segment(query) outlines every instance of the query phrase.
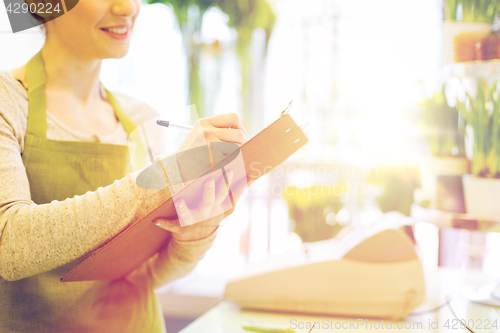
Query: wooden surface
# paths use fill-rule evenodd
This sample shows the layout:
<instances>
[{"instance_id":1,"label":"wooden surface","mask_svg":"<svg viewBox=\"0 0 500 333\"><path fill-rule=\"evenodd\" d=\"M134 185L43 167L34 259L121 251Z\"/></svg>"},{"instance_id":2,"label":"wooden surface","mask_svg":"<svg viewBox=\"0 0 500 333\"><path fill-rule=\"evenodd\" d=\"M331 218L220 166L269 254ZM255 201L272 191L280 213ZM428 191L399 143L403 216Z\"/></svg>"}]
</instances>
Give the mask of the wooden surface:
<instances>
[{"instance_id":1,"label":"wooden surface","mask_svg":"<svg viewBox=\"0 0 500 333\"><path fill-rule=\"evenodd\" d=\"M411 209L411 217L417 222L425 222L433 224L440 228L451 228L492 232L500 232L500 217L497 221L489 219L475 216L468 214L462 214L442 211L434 209L429 209L421 207L418 204L414 203Z\"/></svg>"},{"instance_id":2,"label":"wooden surface","mask_svg":"<svg viewBox=\"0 0 500 333\"><path fill-rule=\"evenodd\" d=\"M311 333L324 332L379 332L383 331L406 332L455 332L459 333L466 332L465 328L461 328L447 305L436 311L408 317L400 323L397 329L398 321L391 321L392 329L375 328L376 324L381 324L381 319L349 318L301 315L266 312L246 311L241 309L233 303L227 301L223 301L178 333L238 333L249 332L242 329L243 324L254 318L263 323L270 324L283 325L293 328L303 322L304 329L296 328L297 333L305 333L309 331L305 326L309 323L319 322L323 327L316 327ZM462 295L465 285L470 286L490 282L490 279L479 272L473 272L465 273L459 269L441 268L437 271L426 274L426 283L427 289L425 302L412 312L415 313L430 310L445 303L445 296L450 296L451 306L458 317L474 323L476 327L481 322L483 328L474 330L475 333L488 333L500 331L500 308L491 307L469 301ZM358 319L364 320L362 324L355 328L349 327L351 322L357 322ZM490 329L484 329L486 321L490 322ZM496 321L498 329L492 328L492 323ZM388 323L385 319L384 326ZM450 327L446 327L447 322ZM453 323L457 323L454 328ZM434 327L429 327L431 323ZM344 324L344 329L340 328Z\"/></svg>"}]
</instances>

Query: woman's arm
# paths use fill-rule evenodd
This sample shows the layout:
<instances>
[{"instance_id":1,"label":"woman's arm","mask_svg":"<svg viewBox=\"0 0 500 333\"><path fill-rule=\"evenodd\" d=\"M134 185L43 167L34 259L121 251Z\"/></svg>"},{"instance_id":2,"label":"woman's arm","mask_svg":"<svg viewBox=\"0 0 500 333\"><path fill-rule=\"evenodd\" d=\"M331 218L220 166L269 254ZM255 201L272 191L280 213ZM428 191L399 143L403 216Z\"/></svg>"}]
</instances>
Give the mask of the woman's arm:
<instances>
[{"instance_id":1,"label":"woman's arm","mask_svg":"<svg viewBox=\"0 0 500 333\"><path fill-rule=\"evenodd\" d=\"M185 221L202 218L203 222L194 223L181 228L178 220L171 220L160 218L156 219L155 223L159 226L171 232L172 238L166 247L148 261L147 264L148 271L152 278L153 287L158 288L189 273L203 257L214 241L220 222L233 211L229 210L222 213L219 208L222 206L222 201L226 199L226 195L221 188L226 186L225 182L221 182L212 187L206 187L203 193L203 197L197 207L191 209L184 204L182 208L176 207L179 216L183 216ZM246 184L246 180L233 184L233 171L228 171L227 176L228 182L231 186L231 191L234 202L237 202L243 191ZM214 216L207 219L200 216ZM204 184L210 184L210 180ZM207 209L211 210L207 214Z\"/></svg>"},{"instance_id":2,"label":"woman's arm","mask_svg":"<svg viewBox=\"0 0 500 333\"><path fill-rule=\"evenodd\" d=\"M148 260L144 266L131 274L130 278L134 279L134 274L142 274L146 271L149 276L154 289L160 288L168 283L185 276L193 270L200 260L204 258L205 254L212 246L218 233L215 231L210 235L204 239L193 241L181 241L174 238L169 241L167 245L159 252Z\"/></svg>"},{"instance_id":3,"label":"woman's arm","mask_svg":"<svg viewBox=\"0 0 500 333\"><path fill-rule=\"evenodd\" d=\"M0 276L7 280L17 280L57 268L82 256L116 235L132 222L143 217L149 212L171 197L169 190L145 190L135 184L136 172L106 187L63 201L54 201L48 204L38 205L31 201L30 190L25 168L21 158L21 148L17 131L20 131L21 114L5 86L0 81L0 263Z\"/></svg>"},{"instance_id":4,"label":"woman's arm","mask_svg":"<svg viewBox=\"0 0 500 333\"><path fill-rule=\"evenodd\" d=\"M143 217L171 197L169 190L145 190L136 185L135 180L140 171L115 182L108 186L86 194L62 201L54 201L49 204L37 205L31 200L28 180L21 156L21 145L26 125L23 121L22 113L9 95L9 91L0 83L0 163L0 252L0 276L8 280L17 280L59 267L76 259L94 249L123 230L130 223ZM162 284L185 274L192 269L211 245L209 234L192 228L185 229L175 225L171 231L179 238L169 244L161 254L155 257L152 268ZM212 117L196 124L204 130L191 132L183 144L187 150L198 140L218 141L222 139L239 143L246 139L241 122L235 114ZM207 238L196 242L185 242L189 240Z\"/></svg>"}]
</instances>

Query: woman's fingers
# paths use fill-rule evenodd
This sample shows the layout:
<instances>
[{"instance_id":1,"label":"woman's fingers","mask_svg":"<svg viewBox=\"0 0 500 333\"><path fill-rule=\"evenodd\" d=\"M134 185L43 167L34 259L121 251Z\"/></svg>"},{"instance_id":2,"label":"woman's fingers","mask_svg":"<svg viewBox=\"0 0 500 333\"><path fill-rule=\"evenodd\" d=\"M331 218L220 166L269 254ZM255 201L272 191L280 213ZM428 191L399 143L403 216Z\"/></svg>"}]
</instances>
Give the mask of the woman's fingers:
<instances>
[{"instance_id":1,"label":"woman's fingers","mask_svg":"<svg viewBox=\"0 0 500 333\"><path fill-rule=\"evenodd\" d=\"M171 220L163 218L158 218L154 220L154 224L162 228L171 232L178 232L179 228L180 228L178 220Z\"/></svg>"},{"instance_id":2,"label":"woman's fingers","mask_svg":"<svg viewBox=\"0 0 500 333\"><path fill-rule=\"evenodd\" d=\"M237 174L236 179L233 175L233 178L231 182L231 192L235 205L243 193L245 189L247 184L246 180L247 180L246 176L245 176L241 178L241 177L242 176Z\"/></svg>"},{"instance_id":3,"label":"woman's fingers","mask_svg":"<svg viewBox=\"0 0 500 333\"><path fill-rule=\"evenodd\" d=\"M248 135L238 115L234 113L225 114L203 119L197 121L194 127L190 132L179 149L179 151L184 151L199 146L203 146L206 142L215 141L233 142L241 145L248 140Z\"/></svg>"},{"instance_id":4,"label":"woman's fingers","mask_svg":"<svg viewBox=\"0 0 500 333\"><path fill-rule=\"evenodd\" d=\"M242 130L234 128L224 128L210 127L206 127L203 132L206 142L216 142L221 141L234 143L240 145L244 143L248 140L247 136Z\"/></svg>"},{"instance_id":5,"label":"woman's fingers","mask_svg":"<svg viewBox=\"0 0 500 333\"><path fill-rule=\"evenodd\" d=\"M179 221L181 221L181 225L187 225L198 222L199 221L193 221L194 217L191 211L184 200L185 199L180 199L174 203L175 205Z\"/></svg>"},{"instance_id":6,"label":"woman's fingers","mask_svg":"<svg viewBox=\"0 0 500 333\"><path fill-rule=\"evenodd\" d=\"M177 210L178 220L172 220L161 218L156 219L154 222L157 226L175 233L181 231L181 225L185 226L208 220L217 215L221 214L223 209L222 205L228 194L228 185L232 184L233 176L233 171L229 170L226 173L228 183L227 185L223 176L216 183L212 177L204 183L202 196L199 204L196 209L190 209L187 205L183 198L175 202L176 212Z\"/></svg>"},{"instance_id":7,"label":"woman's fingers","mask_svg":"<svg viewBox=\"0 0 500 333\"><path fill-rule=\"evenodd\" d=\"M216 128L212 131L211 132L212 136L215 136L218 140L228 142L232 142L241 145L247 141L248 137L243 131L239 129L227 128Z\"/></svg>"},{"instance_id":8,"label":"woman's fingers","mask_svg":"<svg viewBox=\"0 0 500 333\"><path fill-rule=\"evenodd\" d=\"M213 178L209 178L204 184L204 187L202 197L202 199L198 207L201 211L206 213L211 211L215 202L215 182ZM199 221L195 221L198 222L203 221L201 220Z\"/></svg>"},{"instance_id":9,"label":"woman's fingers","mask_svg":"<svg viewBox=\"0 0 500 333\"><path fill-rule=\"evenodd\" d=\"M212 117L207 119L212 126L222 128L235 128L241 130L247 137L248 135L239 116L235 113L227 113L229 114L224 114Z\"/></svg>"},{"instance_id":10,"label":"woman's fingers","mask_svg":"<svg viewBox=\"0 0 500 333\"><path fill-rule=\"evenodd\" d=\"M229 190L229 185L231 184L233 176L233 172L231 171L226 171L226 176L228 183L226 184L224 177L221 177L221 179L218 183L216 196L215 205L218 206L224 201L228 195L230 188Z\"/></svg>"},{"instance_id":11,"label":"woman's fingers","mask_svg":"<svg viewBox=\"0 0 500 333\"><path fill-rule=\"evenodd\" d=\"M185 202L183 198L174 203L176 210L178 219L174 220L167 219L163 218L158 218L153 221L158 226L166 230L170 231L174 233L178 233L182 231L182 225L189 225L200 221L194 221L195 217Z\"/></svg>"}]
</instances>

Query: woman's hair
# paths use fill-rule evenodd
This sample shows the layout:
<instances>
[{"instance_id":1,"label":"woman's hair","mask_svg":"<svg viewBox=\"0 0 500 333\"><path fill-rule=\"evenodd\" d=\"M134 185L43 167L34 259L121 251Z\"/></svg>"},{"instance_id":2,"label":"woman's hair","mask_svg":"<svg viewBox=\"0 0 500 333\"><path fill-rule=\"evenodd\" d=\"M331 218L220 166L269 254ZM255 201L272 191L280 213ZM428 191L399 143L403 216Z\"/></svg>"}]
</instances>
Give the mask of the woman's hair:
<instances>
[{"instance_id":1,"label":"woman's hair","mask_svg":"<svg viewBox=\"0 0 500 333\"><path fill-rule=\"evenodd\" d=\"M49 4L52 6L49 8L54 8L54 11L51 13L44 13L41 15L34 13L29 10L30 15L36 20L44 25L49 21L63 15L74 8L78 4L79 0L62 0L63 2L61 4L61 0L24 0L28 5L31 9L31 4L35 4L37 9L41 5L43 10L44 7ZM45 29L45 26L41 26L42 30ZM55 8L59 8L56 13ZM62 5L61 7L58 5Z\"/></svg>"},{"instance_id":2,"label":"woman's hair","mask_svg":"<svg viewBox=\"0 0 500 333\"><path fill-rule=\"evenodd\" d=\"M45 24L47 21L47 19L29 10L30 15L36 20L41 23L40 27L42 31L45 31ZM54 2L50 0L46 1L40 0L25 0L25 2L29 5L33 3L37 5L40 3L50 2Z\"/></svg>"},{"instance_id":3,"label":"woman's hair","mask_svg":"<svg viewBox=\"0 0 500 333\"><path fill-rule=\"evenodd\" d=\"M46 20L42 17L35 13L30 10L28 11L30 14L30 15L38 21L43 24L45 24ZM32 1L25 0L25 1L29 6L32 3L38 4L43 2L40 0L30 0Z\"/></svg>"}]
</instances>

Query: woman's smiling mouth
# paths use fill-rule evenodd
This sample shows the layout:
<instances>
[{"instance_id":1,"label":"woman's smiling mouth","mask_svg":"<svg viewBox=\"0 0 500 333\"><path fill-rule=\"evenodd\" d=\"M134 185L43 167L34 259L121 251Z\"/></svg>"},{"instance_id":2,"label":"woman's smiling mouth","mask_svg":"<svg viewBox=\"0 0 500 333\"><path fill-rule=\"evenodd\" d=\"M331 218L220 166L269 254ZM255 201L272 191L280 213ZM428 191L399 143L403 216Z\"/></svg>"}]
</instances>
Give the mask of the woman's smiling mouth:
<instances>
[{"instance_id":1,"label":"woman's smiling mouth","mask_svg":"<svg viewBox=\"0 0 500 333\"><path fill-rule=\"evenodd\" d=\"M130 30L131 32L130 26L124 25L126 26L115 26L111 27L101 28L99 29L101 30L110 36L115 39L120 39L118 40L127 39L130 34Z\"/></svg>"}]
</instances>

